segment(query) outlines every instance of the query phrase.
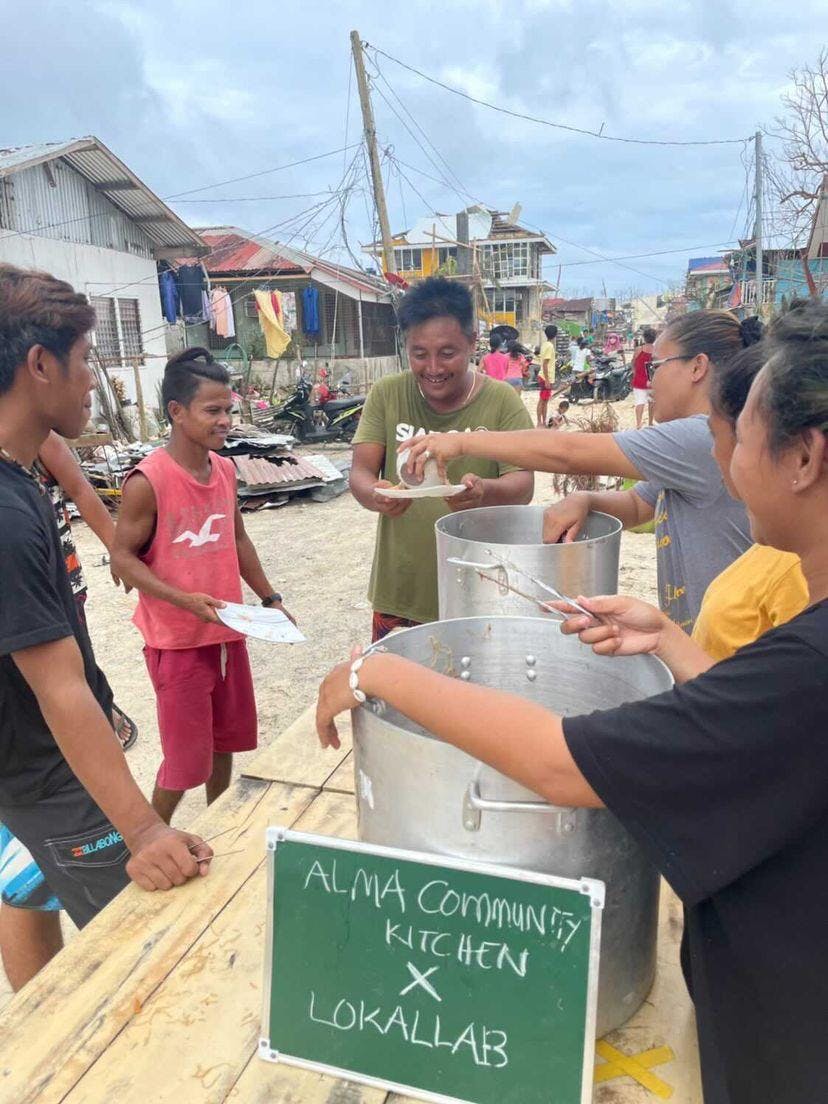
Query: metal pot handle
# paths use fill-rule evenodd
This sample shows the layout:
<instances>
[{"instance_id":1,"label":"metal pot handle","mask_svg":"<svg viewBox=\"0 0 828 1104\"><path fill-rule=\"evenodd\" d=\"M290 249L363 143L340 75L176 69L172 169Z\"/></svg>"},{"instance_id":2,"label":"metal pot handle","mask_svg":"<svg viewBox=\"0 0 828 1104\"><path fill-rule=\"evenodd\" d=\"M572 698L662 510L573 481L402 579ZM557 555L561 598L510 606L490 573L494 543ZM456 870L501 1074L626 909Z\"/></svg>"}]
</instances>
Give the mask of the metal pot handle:
<instances>
[{"instance_id":1,"label":"metal pot handle","mask_svg":"<svg viewBox=\"0 0 828 1104\"><path fill-rule=\"evenodd\" d=\"M480 829L482 812L548 812L556 808L549 803L540 801L515 801L487 799L481 796L479 780L473 779L468 786L463 799L462 815L463 827L468 831L476 831ZM558 833L569 834L576 830L577 808L558 808Z\"/></svg>"}]
</instances>

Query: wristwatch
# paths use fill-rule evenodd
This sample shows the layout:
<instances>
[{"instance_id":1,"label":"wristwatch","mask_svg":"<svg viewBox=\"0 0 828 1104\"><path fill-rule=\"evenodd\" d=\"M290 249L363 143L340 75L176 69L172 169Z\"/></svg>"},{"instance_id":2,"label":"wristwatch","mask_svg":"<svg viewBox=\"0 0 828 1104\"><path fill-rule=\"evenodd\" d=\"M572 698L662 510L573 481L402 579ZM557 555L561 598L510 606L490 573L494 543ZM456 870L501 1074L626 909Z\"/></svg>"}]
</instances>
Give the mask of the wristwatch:
<instances>
[{"instance_id":1,"label":"wristwatch","mask_svg":"<svg viewBox=\"0 0 828 1104\"><path fill-rule=\"evenodd\" d=\"M261 600L261 605L266 608L269 608L277 603L281 603L282 599L282 595L275 592Z\"/></svg>"}]
</instances>

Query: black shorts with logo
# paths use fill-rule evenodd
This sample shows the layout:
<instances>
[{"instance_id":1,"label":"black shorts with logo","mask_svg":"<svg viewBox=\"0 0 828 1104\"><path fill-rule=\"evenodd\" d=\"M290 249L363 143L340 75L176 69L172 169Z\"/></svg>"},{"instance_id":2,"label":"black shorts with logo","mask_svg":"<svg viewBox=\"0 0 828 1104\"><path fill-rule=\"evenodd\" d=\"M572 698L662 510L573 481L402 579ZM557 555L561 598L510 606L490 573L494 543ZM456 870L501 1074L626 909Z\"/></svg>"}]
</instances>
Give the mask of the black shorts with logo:
<instances>
[{"instance_id":1,"label":"black shorts with logo","mask_svg":"<svg viewBox=\"0 0 828 1104\"><path fill-rule=\"evenodd\" d=\"M126 869L129 852L121 836L75 777L56 793L40 799L35 806L0 806L0 818L26 846L39 866L49 886L76 925L83 928L129 881Z\"/></svg>"}]
</instances>

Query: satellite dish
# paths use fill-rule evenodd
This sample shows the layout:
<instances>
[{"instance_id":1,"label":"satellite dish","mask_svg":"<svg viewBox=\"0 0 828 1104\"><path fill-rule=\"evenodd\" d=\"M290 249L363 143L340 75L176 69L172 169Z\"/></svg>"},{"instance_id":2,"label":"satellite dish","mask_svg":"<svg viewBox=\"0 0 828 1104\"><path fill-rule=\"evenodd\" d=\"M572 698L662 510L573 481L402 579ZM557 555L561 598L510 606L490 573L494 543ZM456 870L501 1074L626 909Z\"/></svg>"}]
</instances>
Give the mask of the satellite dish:
<instances>
[{"instance_id":1,"label":"satellite dish","mask_svg":"<svg viewBox=\"0 0 828 1104\"><path fill-rule=\"evenodd\" d=\"M516 225L522 210L522 206L519 202L514 205L509 214L508 220L512 225Z\"/></svg>"}]
</instances>

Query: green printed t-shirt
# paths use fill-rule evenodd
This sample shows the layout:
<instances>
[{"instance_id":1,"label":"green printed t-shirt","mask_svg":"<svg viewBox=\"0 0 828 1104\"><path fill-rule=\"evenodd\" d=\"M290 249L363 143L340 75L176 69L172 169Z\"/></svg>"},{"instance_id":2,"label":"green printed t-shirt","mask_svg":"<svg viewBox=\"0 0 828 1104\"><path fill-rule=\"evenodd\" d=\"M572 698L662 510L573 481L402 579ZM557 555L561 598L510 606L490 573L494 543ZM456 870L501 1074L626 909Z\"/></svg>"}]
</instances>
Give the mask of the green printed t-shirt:
<instances>
[{"instance_id":1,"label":"green printed t-shirt","mask_svg":"<svg viewBox=\"0 0 828 1104\"><path fill-rule=\"evenodd\" d=\"M414 374L410 370L380 379L370 391L353 443L383 444L385 448L383 477L395 484L398 480L396 465L398 444L410 437L431 432L487 430L520 430L532 427L532 421L519 396L509 384L485 378L476 397L465 407L444 415L433 411L421 394ZM422 623L438 619L438 605L435 521L450 512L446 499L414 499L406 513L395 519L380 514L368 596L374 610ZM475 474L488 480L518 469L514 466L475 457L462 456L448 463L449 482L458 484L465 474Z\"/></svg>"}]
</instances>

